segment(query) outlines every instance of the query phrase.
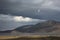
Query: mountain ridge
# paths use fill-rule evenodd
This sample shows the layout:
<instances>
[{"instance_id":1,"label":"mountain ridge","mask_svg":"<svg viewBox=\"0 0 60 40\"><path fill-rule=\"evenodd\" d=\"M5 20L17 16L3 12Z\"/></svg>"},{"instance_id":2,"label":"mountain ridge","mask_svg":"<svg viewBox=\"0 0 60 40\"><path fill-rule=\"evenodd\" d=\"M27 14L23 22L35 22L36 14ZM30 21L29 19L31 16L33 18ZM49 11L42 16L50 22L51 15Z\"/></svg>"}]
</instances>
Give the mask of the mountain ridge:
<instances>
[{"instance_id":1,"label":"mountain ridge","mask_svg":"<svg viewBox=\"0 0 60 40\"><path fill-rule=\"evenodd\" d=\"M35 33L36 32L41 33L39 32L44 32L44 31L48 33L49 32L51 32L55 30L58 30L59 26L57 29L56 24L58 27L58 23L60 27L60 22L54 21L49 21L51 20L40 23L37 24L32 26L29 28L22 27L21 30L18 29L19 27L14 30L18 30L16 31L20 30L18 31L25 33L23 32L31 33ZM30 26L25 26L28 27ZM24 28L25 28L25 29L24 30Z\"/></svg>"},{"instance_id":2,"label":"mountain ridge","mask_svg":"<svg viewBox=\"0 0 60 40\"><path fill-rule=\"evenodd\" d=\"M27 25L19 27L13 30L0 31L0 33L10 33L14 32L17 33L15 32L20 33L18 32L23 33L60 33L59 29L60 31L60 22L55 21L51 20L46 21L41 23L39 23L35 25Z\"/></svg>"}]
</instances>

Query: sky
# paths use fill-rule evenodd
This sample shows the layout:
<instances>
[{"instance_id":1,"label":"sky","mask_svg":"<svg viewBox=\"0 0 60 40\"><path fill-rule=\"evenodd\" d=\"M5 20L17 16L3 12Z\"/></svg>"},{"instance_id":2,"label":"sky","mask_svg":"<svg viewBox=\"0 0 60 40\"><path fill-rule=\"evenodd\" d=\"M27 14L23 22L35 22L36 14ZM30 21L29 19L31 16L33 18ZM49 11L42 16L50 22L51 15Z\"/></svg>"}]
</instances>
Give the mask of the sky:
<instances>
[{"instance_id":1,"label":"sky","mask_svg":"<svg viewBox=\"0 0 60 40\"><path fill-rule=\"evenodd\" d=\"M6 30L10 29L10 30L20 26L24 24L24 25L31 24L35 24L35 23L47 20L53 20L60 21L60 0L0 0L0 30Z\"/></svg>"}]
</instances>

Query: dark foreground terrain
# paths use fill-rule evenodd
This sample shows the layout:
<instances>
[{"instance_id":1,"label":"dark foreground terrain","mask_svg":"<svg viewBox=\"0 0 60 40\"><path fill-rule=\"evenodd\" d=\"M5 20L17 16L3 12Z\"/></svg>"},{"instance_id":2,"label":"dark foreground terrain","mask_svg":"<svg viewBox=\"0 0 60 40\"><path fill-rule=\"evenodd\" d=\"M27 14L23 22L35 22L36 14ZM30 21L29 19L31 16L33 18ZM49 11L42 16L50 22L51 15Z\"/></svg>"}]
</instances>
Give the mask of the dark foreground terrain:
<instances>
[{"instance_id":1,"label":"dark foreground terrain","mask_svg":"<svg viewBox=\"0 0 60 40\"><path fill-rule=\"evenodd\" d=\"M60 40L60 37L54 37L50 36L48 37L22 37L18 38L6 39L0 39L1 40Z\"/></svg>"}]
</instances>

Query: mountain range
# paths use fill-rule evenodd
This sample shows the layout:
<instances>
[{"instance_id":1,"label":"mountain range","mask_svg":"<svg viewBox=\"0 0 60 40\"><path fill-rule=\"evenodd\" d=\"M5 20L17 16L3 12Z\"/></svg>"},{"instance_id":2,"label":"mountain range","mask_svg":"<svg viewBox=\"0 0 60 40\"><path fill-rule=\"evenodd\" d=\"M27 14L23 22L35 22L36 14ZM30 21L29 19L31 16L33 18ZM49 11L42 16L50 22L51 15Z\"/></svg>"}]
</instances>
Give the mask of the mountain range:
<instances>
[{"instance_id":1,"label":"mountain range","mask_svg":"<svg viewBox=\"0 0 60 40\"><path fill-rule=\"evenodd\" d=\"M32 33L42 33L43 31L43 33L47 32L47 33L51 32L58 31L60 30L60 22L54 21L49 21L51 20L47 21L44 21L46 22L39 23L35 25L28 25L16 28L15 30L19 31L19 32Z\"/></svg>"},{"instance_id":2,"label":"mountain range","mask_svg":"<svg viewBox=\"0 0 60 40\"><path fill-rule=\"evenodd\" d=\"M25 25L17 28L13 30L1 31L0 32L1 33L13 33L13 32L17 33L15 32L20 33L18 32L23 33L60 33L60 22L55 21L51 20L46 21L41 23L37 23L36 25Z\"/></svg>"}]
</instances>

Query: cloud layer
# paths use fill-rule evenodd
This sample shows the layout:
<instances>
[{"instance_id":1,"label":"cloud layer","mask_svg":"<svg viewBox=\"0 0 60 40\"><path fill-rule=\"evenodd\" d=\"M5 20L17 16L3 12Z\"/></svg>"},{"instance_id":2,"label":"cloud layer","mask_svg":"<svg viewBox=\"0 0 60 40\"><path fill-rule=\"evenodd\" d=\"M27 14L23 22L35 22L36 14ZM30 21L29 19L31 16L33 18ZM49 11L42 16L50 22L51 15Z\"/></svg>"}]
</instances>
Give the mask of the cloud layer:
<instances>
[{"instance_id":1,"label":"cloud layer","mask_svg":"<svg viewBox=\"0 0 60 40\"><path fill-rule=\"evenodd\" d=\"M0 9L0 14L5 14L9 15L7 14L13 15L22 16L34 18L44 19L48 20L52 19L50 20L60 20L59 16L60 18L60 0L3 0L5 1L0 0L0 6L1 4ZM39 10L41 11L38 11Z\"/></svg>"}]
</instances>

